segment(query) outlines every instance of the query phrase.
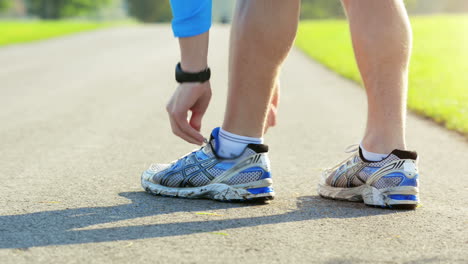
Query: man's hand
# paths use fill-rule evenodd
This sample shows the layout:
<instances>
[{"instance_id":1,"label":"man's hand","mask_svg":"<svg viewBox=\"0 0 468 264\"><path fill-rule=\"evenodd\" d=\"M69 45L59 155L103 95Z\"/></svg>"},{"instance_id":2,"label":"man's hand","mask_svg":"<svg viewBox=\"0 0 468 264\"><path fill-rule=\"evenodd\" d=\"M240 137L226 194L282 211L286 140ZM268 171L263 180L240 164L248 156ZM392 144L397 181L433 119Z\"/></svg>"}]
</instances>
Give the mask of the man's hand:
<instances>
[{"instance_id":1,"label":"man's hand","mask_svg":"<svg viewBox=\"0 0 468 264\"><path fill-rule=\"evenodd\" d=\"M204 138L200 132L202 119L207 109L212 95L209 81L204 83L183 83L179 85L166 107L167 112L168 112L173 133L188 142L199 145L203 145ZM188 118L188 111L192 112L189 121Z\"/></svg>"}]
</instances>

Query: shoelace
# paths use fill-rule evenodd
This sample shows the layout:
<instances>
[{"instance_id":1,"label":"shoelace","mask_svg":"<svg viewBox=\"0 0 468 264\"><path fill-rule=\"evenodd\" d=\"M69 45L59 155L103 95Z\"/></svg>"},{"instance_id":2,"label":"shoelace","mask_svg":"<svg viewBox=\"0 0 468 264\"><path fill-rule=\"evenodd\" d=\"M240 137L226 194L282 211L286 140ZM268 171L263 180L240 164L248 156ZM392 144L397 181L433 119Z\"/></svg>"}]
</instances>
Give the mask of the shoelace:
<instances>
[{"instance_id":1,"label":"shoelace","mask_svg":"<svg viewBox=\"0 0 468 264\"><path fill-rule=\"evenodd\" d=\"M206 146L207 145L203 146L198 149L196 149L186 154L182 157L177 160L175 160L170 163L172 167L173 166L176 166L182 162L183 159L184 163L185 163L188 158L193 154L198 151L201 151L202 148ZM210 143L209 142L207 138L204 138L204 143L206 144Z\"/></svg>"},{"instance_id":2,"label":"shoelace","mask_svg":"<svg viewBox=\"0 0 468 264\"><path fill-rule=\"evenodd\" d=\"M359 148L360 144L354 144L347 146L344 151L346 153L353 153L359 150Z\"/></svg>"},{"instance_id":3,"label":"shoelace","mask_svg":"<svg viewBox=\"0 0 468 264\"><path fill-rule=\"evenodd\" d=\"M350 166L353 162L355 154L359 149L359 144L353 144L348 146L347 146L344 151L346 153L353 153L353 154L335 166L331 168L324 170L327 172L331 172L339 169L344 165L346 166L342 168L344 169Z\"/></svg>"}]
</instances>

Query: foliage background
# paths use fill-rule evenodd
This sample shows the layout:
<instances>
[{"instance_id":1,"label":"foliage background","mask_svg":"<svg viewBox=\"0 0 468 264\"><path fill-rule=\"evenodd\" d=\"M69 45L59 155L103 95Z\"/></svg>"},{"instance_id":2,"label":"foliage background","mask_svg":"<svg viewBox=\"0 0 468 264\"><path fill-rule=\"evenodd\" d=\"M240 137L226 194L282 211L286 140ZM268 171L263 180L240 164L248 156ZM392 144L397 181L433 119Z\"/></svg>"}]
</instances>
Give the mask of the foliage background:
<instances>
[{"instance_id":1,"label":"foliage background","mask_svg":"<svg viewBox=\"0 0 468 264\"><path fill-rule=\"evenodd\" d=\"M168 22L172 19L172 15L169 0L164 1L156 0L128 0L128 10L130 15L136 18L140 21L145 22Z\"/></svg>"},{"instance_id":2,"label":"foliage background","mask_svg":"<svg viewBox=\"0 0 468 264\"><path fill-rule=\"evenodd\" d=\"M38 17L44 19L55 19L70 18L96 15L102 9L116 3L120 3L125 12L138 20L146 23L159 22L169 22L172 17L169 0L0 0L0 13L13 8L20 3L26 7L26 16L31 17ZM468 12L468 0L404 0L410 13L414 14L457 13ZM345 15L341 6L340 0L302 0L301 19L327 19L344 18ZM232 11L235 0L213 0L214 12L216 14L216 7L222 6ZM214 19L221 19L218 15Z\"/></svg>"},{"instance_id":3,"label":"foliage background","mask_svg":"<svg viewBox=\"0 0 468 264\"><path fill-rule=\"evenodd\" d=\"M43 19L55 19L68 18L78 16L95 12L101 7L106 5L110 3L110 0L27 0L27 10L30 15L34 15L39 17Z\"/></svg>"},{"instance_id":4,"label":"foliage background","mask_svg":"<svg viewBox=\"0 0 468 264\"><path fill-rule=\"evenodd\" d=\"M414 45L410 68L408 102L409 108L422 115L429 117L439 123L444 124L447 128L459 131L468 135L468 74L468 15L447 15L443 16L431 16L411 17L414 37ZM339 74L358 82L362 83L355 60L347 21L341 20L313 20L301 22L296 42L297 46L313 58Z\"/></svg>"},{"instance_id":5,"label":"foliage background","mask_svg":"<svg viewBox=\"0 0 468 264\"><path fill-rule=\"evenodd\" d=\"M6 10L6 9L10 7L11 3L11 1L7 0L0 0L0 11Z\"/></svg>"}]
</instances>

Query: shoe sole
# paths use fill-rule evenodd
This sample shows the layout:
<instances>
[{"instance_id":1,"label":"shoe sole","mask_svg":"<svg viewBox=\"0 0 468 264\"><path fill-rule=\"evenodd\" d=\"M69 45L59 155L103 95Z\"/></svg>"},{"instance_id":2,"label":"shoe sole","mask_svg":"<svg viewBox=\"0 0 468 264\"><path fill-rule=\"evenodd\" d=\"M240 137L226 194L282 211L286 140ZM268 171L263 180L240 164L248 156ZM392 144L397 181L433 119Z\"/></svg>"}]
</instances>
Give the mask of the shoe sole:
<instances>
[{"instance_id":1,"label":"shoe sole","mask_svg":"<svg viewBox=\"0 0 468 264\"><path fill-rule=\"evenodd\" d=\"M417 187L409 186L399 186L381 189L378 189L372 186L366 185L350 188L341 188L320 184L318 186L318 192L321 197L336 200L359 202L363 202L367 205L373 207L392 209L413 210L419 205L419 192Z\"/></svg>"},{"instance_id":2,"label":"shoe sole","mask_svg":"<svg viewBox=\"0 0 468 264\"><path fill-rule=\"evenodd\" d=\"M275 194L271 185L271 180L267 181L258 181L264 183L261 185L268 185L266 186L249 186L247 189L245 184L244 187L232 186L220 183L211 184L199 187L192 187L182 188L168 187L153 183L142 178L141 184L145 191L154 195L157 195L169 197L175 197L196 199L203 198L226 202L265 202L274 199Z\"/></svg>"}]
</instances>

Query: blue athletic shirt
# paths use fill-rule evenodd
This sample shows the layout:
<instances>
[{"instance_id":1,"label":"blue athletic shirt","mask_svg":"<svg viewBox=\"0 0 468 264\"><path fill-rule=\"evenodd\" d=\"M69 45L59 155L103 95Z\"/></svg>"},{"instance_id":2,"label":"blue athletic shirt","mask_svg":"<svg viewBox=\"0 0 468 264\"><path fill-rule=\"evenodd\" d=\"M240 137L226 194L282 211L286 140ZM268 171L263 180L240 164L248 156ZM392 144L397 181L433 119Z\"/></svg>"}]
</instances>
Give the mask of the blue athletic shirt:
<instances>
[{"instance_id":1,"label":"blue athletic shirt","mask_svg":"<svg viewBox=\"0 0 468 264\"><path fill-rule=\"evenodd\" d=\"M170 0L173 16L172 23L172 27L175 37L189 37L201 34L209 30L211 26L212 20L212 0Z\"/></svg>"}]
</instances>

